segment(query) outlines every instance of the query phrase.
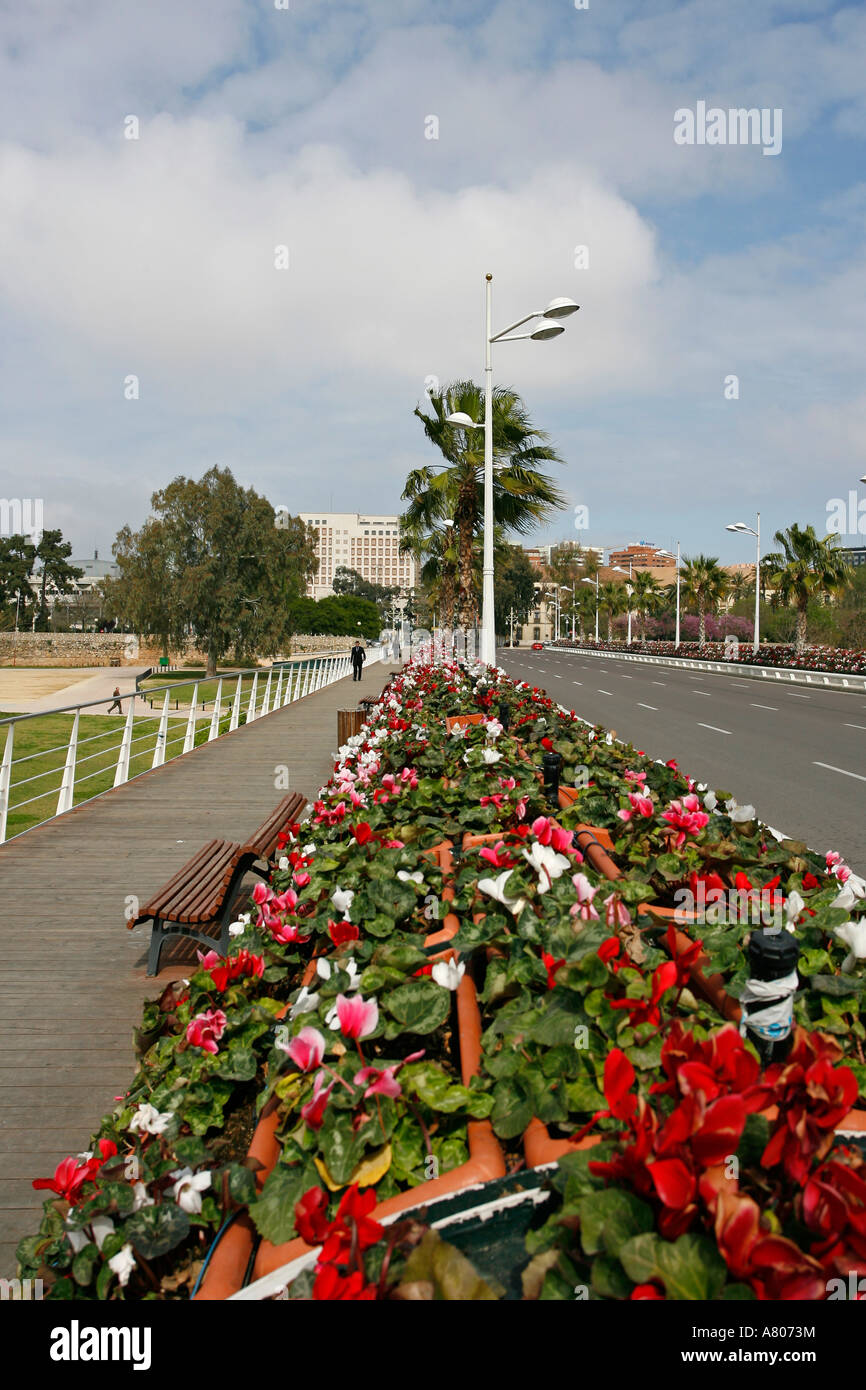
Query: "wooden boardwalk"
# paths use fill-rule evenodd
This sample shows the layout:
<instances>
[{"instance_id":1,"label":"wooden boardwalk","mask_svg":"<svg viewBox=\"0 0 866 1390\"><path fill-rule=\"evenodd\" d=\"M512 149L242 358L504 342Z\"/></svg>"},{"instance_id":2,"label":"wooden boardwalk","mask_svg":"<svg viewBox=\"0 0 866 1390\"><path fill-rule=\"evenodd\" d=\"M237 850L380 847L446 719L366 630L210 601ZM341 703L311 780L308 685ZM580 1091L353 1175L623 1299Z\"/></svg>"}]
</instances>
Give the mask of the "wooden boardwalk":
<instances>
[{"instance_id":1,"label":"wooden boardwalk","mask_svg":"<svg viewBox=\"0 0 866 1390\"><path fill-rule=\"evenodd\" d=\"M337 709L354 707L358 696L379 694L392 668L376 662L356 685L349 677L152 771L0 846L0 1278L15 1276L15 1248L22 1237L36 1233L44 1195L32 1190L31 1179L52 1175L59 1159L83 1150L101 1117L128 1086L134 1071L132 1028L140 1019L141 1002L188 969L170 963L172 942L163 951L164 966L156 980L145 975L150 923L128 931L124 905L131 894L143 902L210 837L241 840L256 828L286 790L303 792L312 799L330 774L337 745ZM288 767L288 787L275 788L276 770Z\"/></svg>"}]
</instances>

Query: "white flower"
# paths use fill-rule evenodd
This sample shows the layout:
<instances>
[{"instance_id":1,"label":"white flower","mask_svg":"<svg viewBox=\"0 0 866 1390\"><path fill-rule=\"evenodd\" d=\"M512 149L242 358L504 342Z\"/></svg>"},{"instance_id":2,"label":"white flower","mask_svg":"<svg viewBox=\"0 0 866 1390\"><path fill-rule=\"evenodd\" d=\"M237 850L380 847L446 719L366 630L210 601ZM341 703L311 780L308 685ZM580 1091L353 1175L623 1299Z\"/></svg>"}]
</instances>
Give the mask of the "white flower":
<instances>
[{"instance_id":1,"label":"white flower","mask_svg":"<svg viewBox=\"0 0 866 1390\"><path fill-rule=\"evenodd\" d=\"M795 922L805 907L805 903L801 895L795 890L788 895L785 904L785 910L787 919L789 923Z\"/></svg>"},{"instance_id":2,"label":"white flower","mask_svg":"<svg viewBox=\"0 0 866 1390\"><path fill-rule=\"evenodd\" d=\"M733 823L744 823L758 819L755 807L749 804L743 806L739 805L735 798L731 798L728 803L727 807L728 815Z\"/></svg>"},{"instance_id":3,"label":"white flower","mask_svg":"<svg viewBox=\"0 0 866 1390\"><path fill-rule=\"evenodd\" d=\"M331 973L331 964L326 958L321 957L317 959L316 968L316 972L320 978L326 981L330 979Z\"/></svg>"},{"instance_id":4,"label":"white flower","mask_svg":"<svg viewBox=\"0 0 866 1390\"><path fill-rule=\"evenodd\" d=\"M317 846L312 842L303 847L302 854L306 857L315 854Z\"/></svg>"},{"instance_id":5,"label":"white flower","mask_svg":"<svg viewBox=\"0 0 866 1390\"><path fill-rule=\"evenodd\" d=\"M114 1222L110 1217L104 1214L98 1214L93 1217L90 1224L93 1233L93 1237L98 1249L102 1248L104 1242L108 1235L114 1232Z\"/></svg>"},{"instance_id":6,"label":"white flower","mask_svg":"<svg viewBox=\"0 0 866 1390\"><path fill-rule=\"evenodd\" d=\"M236 937L242 935L248 926L250 921L251 913L247 912L241 914L238 919L229 926L228 930L230 937Z\"/></svg>"},{"instance_id":7,"label":"white flower","mask_svg":"<svg viewBox=\"0 0 866 1390\"><path fill-rule=\"evenodd\" d=\"M523 850L523 856L532 866L538 875L538 887L540 892L545 892L551 885L553 880L572 867L569 859L559 854L550 847L535 841L530 850Z\"/></svg>"},{"instance_id":8,"label":"white flower","mask_svg":"<svg viewBox=\"0 0 866 1390\"><path fill-rule=\"evenodd\" d=\"M850 921L835 929L835 934L847 945L851 948L849 954L844 961L841 968L843 973L851 973L857 961L866 959L866 920L859 921Z\"/></svg>"},{"instance_id":9,"label":"white flower","mask_svg":"<svg viewBox=\"0 0 866 1390\"><path fill-rule=\"evenodd\" d=\"M202 1198L201 1193L207 1190L211 1185L211 1171L205 1171L194 1174L190 1168L174 1171L170 1176L176 1179L171 1193L180 1207L189 1214L199 1214L202 1209Z\"/></svg>"},{"instance_id":10,"label":"white flower","mask_svg":"<svg viewBox=\"0 0 866 1390\"><path fill-rule=\"evenodd\" d=\"M493 718L484 723L485 733L489 739L496 739L504 732L503 725L497 719Z\"/></svg>"},{"instance_id":11,"label":"white flower","mask_svg":"<svg viewBox=\"0 0 866 1390\"><path fill-rule=\"evenodd\" d=\"M126 1287L131 1273L137 1266L131 1243L126 1243L117 1254L110 1258L108 1264L114 1274L118 1275L121 1287Z\"/></svg>"},{"instance_id":12,"label":"white flower","mask_svg":"<svg viewBox=\"0 0 866 1390\"><path fill-rule=\"evenodd\" d=\"M288 870L290 866L290 862L288 856L283 855L278 861L278 866L279 870L284 871Z\"/></svg>"},{"instance_id":13,"label":"white flower","mask_svg":"<svg viewBox=\"0 0 866 1390\"><path fill-rule=\"evenodd\" d=\"M343 890L337 887L331 897L331 901L337 911L343 913L343 920L348 920L351 907L354 897L354 890Z\"/></svg>"},{"instance_id":14,"label":"white flower","mask_svg":"<svg viewBox=\"0 0 866 1390\"><path fill-rule=\"evenodd\" d=\"M132 1211L137 1211L147 1206L154 1205L154 1198L148 1194L147 1188L144 1182L139 1181L133 1185L134 1198Z\"/></svg>"},{"instance_id":15,"label":"white flower","mask_svg":"<svg viewBox=\"0 0 866 1390\"><path fill-rule=\"evenodd\" d=\"M139 1105L128 1126L128 1131L152 1134L163 1134L173 1117L173 1112L158 1112L154 1106L148 1103Z\"/></svg>"},{"instance_id":16,"label":"white flower","mask_svg":"<svg viewBox=\"0 0 866 1390\"><path fill-rule=\"evenodd\" d=\"M504 871L495 878L487 878L479 880L477 885L479 890L503 904L515 917L519 915L525 905L525 899L508 899L506 892L506 884L513 871L509 869Z\"/></svg>"},{"instance_id":17,"label":"white flower","mask_svg":"<svg viewBox=\"0 0 866 1390\"><path fill-rule=\"evenodd\" d=\"M403 882L413 882L420 885L425 881L421 871L408 872L404 870L399 870L396 875L397 879Z\"/></svg>"},{"instance_id":18,"label":"white flower","mask_svg":"<svg viewBox=\"0 0 866 1390\"><path fill-rule=\"evenodd\" d=\"M85 1229L72 1229L67 1225L65 1233L74 1254L77 1254L91 1241Z\"/></svg>"},{"instance_id":19,"label":"white flower","mask_svg":"<svg viewBox=\"0 0 866 1390\"><path fill-rule=\"evenodd\" d=\"M315 1011L318 1007L320 997L318 993L311 993L305 985L301 990L297 999L290 1009L290 1018L293 1020L302 1014Z\"/></svg>"},{"instance_id":20,"label":"white flower","mask_svg":"<svg viewBox=\"0 0 866 1390\"><path fill-rule=\"evenodd\" d=\"M708 791L704 798L704 806L707 811L711 812L715 810L718 804L716 794L712 791Z\"/></svg>"},{"instance_id":21,"label":"white flower","mask_svg":"<svg viewBox=\"0 0 866 1390\"><path fill-rule=\"evenodd\" d=\"M451 960L444 960L434 964L431 972L433 980L442 987L452 991L457 989L465 972L465 962L456 963Z\"/></svg>"},{"instance_id":22,"label":"white flower","mask_svg":"<svg viewBox=\"0 0 866 1390\"><path fill-rule=\"evenodd\" d=\"M493 764L499 761L503 755L495 749L485 747L482 751L482 757L485 764Z\"/></svg>"}]
</instances>

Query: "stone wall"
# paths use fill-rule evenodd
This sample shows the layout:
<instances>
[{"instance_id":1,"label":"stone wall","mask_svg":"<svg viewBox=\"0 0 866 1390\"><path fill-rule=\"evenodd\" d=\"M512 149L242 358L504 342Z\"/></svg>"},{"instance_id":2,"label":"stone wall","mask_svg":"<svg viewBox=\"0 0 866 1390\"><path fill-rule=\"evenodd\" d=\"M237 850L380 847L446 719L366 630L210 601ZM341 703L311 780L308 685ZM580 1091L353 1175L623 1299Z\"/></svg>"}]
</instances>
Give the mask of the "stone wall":
<instances>
[{"instance_id":1,"label":"stone wall","mask_svg":"<svg viewBox=\"0 0 866 1390\"><path fill-rule=\"evenodd\" d=\"M124 634L0 632L0 666L43 667L88 667L109 666L118 660L122 666L157 666L163 649L147 640ZM355 639L351 636L299 635L292 639L291 655L300 656L307 653L326 654L348 651ZM204 666L206 655L192 647L182 652L171 650L170 659L173 665Z\"/></svg>"}]
</instances>

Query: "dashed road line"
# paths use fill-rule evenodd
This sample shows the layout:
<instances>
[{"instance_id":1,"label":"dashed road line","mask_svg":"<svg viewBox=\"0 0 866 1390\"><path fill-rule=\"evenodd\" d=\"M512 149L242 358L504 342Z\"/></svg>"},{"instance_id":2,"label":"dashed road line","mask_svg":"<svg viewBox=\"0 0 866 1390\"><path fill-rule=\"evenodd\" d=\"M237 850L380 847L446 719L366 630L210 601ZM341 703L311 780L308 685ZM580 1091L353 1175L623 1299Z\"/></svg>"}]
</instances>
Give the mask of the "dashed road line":
<instances>
[{"instance_id":1,"label":"dashed road line","mask_svg":"<svg viewBox=\"0 0 866 1390\"><path fill-rule=\"evenodd\" d=\"M839 773L859 780L866 781L866 776L852 772L846 769L842 769L833 765L830 765L823 762L814 761L813 765L819 766L826 769L835 771Z\"/></svg>"},{"instance_id":2,"label":"dashed road line","mask_svg":"<svg viewBox=\"0 0 866 1390\"><path fill-rule=\"evenodd\" d=\"M657 707L655 707L649 704L645 704L644 702L637 702L639 707L645 708L651 710L657 711Z\"/></svg>"},{"instance_id":3,"label":"dashed road line","mask_svg":"<svg viewBox=\"0 0 866 1390\"><path fill-rule=\"evenodd\" d=\"M778 712L778 707L772 707L761 704L754 702L750 702L751 706L757 708Z\"/></svg>"},{"instance_id":4,"label":"dashed road line","mask_svg":"<svg viewBox=\"0 0 866 1390\"><path fill-rule=\"evenodd\" d=\"M731 735L731 731L725 730L716 726L712 726L698 721L699 726L717 732L727 735Z\"/></svg>"}]
</instances>

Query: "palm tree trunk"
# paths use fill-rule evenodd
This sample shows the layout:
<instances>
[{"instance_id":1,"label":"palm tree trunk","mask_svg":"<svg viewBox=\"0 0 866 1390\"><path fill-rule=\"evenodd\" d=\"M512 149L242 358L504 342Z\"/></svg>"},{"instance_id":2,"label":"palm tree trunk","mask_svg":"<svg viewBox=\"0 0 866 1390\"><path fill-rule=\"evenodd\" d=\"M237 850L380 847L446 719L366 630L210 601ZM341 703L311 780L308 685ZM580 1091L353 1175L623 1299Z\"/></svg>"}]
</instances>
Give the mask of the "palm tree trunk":
<instances>
[{"instance_id":1,"label":"palm tree trunk","mask_svg":"<svg viewBox=\"0 0 866 1390\"><path fill-rule=\"evenodd\" d=\"M475 626L475 601L472 568L472 548L474 528L470 517L464 515L459 524L459 613L461 626L467 630Z\"/></svg>"},{"instance_id":2,"label":"palm tree trunk","mask_svg":"<svg viewBox=\"0 0 866 1390\"><path fill-rule=\"evenodd\" d=\"M795 649L798 654L804 650L806 643L807 605L805 601L798 601L797 610L796 642Z\"/></svg>"},{"instance_id":3,"label":"palm tree trunk","mask_svg":"<svg viewBox=\"0 0 866 1390\"><path fill-rule=\"evenodd\" d=\"M609 645L612 641L613 611L612 610L608 610L607 619L607 641Z\"/></svg>"},{"instance_id":4,"label":"palm tree trunk","mask_svg":"<svg viewBox=\"0 0 866 1390\"><path fill-rule=\"evenodd\" d=\"M699 624L698 640L701 647L705 645L706 633L705 608L702 602L699 602L698 608Z\"/></svg>"}]
</instances>

